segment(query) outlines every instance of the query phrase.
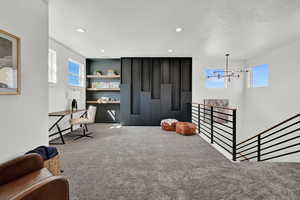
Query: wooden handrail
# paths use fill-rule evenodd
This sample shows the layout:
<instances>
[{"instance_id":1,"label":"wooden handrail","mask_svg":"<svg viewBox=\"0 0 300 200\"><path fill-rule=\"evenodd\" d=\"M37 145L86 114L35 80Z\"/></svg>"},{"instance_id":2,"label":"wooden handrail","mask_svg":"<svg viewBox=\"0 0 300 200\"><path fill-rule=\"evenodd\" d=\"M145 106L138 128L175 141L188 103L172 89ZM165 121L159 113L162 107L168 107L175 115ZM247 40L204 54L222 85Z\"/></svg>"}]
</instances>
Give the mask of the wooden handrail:
<instances>
[{"instance_id":1,"label":"wooden handrail","mask_svg":"<svg viewBox=\"0 0 300 200\"><path fill-rule=\"evenodd\" d=\"M238 146L244 143L257 137L258 137L258 136L270 131L271 130L278 127L279 126L287 122L296 118L300 116L300 112L299 114L297 114L292 117L288 118L288 119L281 122L277 124L266 130L261 132L254 136L247 139L243 141L236 145Z\"/></svg>"},{"instance_id":2,"label":"wooden handrail","mask_svg":"<svg viewBox=\"0 0 300 200\"><path fill-rule=\"evenodd\" d=\"M222 109L231 110L238 110L235 108L231 108L225 107L217 106L206 104L199 103L195 102L191 103L194 104L196 104L205 106L218 108Z\"/></svg>"}]
</instances>

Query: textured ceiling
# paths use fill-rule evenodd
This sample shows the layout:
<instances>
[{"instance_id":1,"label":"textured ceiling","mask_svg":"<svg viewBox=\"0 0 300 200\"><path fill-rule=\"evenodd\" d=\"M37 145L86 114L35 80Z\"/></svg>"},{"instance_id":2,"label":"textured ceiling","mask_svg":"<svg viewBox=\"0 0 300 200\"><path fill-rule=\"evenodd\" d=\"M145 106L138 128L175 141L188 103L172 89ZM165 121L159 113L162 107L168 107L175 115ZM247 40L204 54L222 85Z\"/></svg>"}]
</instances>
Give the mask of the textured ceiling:
<instances>
[{"instance_id":1,"label":"textured ceiling","mask_svg":"<svg viewBox=\"0 0 300 200\"><path fill-rule=\"evenodd\" d=\"M291 42L300 37L300 0L190 0L98 0L49 0L50 36L87 57L100 57L105 56L110 57L133 56L193 56L224 57L225 52L230 52L234 59L245 59L278 46ZM87 33L79 33L75 31L80 27L86 29ZM175 32L175 27L181 27L185 30L179 34ZM169 54L168 50L173 48L174 52ZM103 54L100 49L106 49Z\"/></svg>"}]
</instances>

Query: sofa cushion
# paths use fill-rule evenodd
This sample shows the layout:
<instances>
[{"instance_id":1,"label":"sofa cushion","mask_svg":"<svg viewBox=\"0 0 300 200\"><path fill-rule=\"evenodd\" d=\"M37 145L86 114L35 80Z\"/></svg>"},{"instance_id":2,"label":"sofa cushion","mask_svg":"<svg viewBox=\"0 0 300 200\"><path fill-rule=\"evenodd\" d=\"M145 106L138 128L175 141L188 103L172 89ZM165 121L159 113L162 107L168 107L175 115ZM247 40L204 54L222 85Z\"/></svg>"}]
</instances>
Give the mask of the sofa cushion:
<instances>
[{"instance_id":1,"label":"sofa cushion","mask_svg":"<svg viewBox=\"0 0 300 200\"><path fill-rule=\"evenodd\" d=\"M38 170L23 176L15 180L3 185L1 185L0 190L0 194L1 200L9 200L11 199L19 193L17 192L23 191L29 188L33 185L39 182L52 176L54 176L45 168L41 168L43 169Z\"/></svg>"}]
</instances>

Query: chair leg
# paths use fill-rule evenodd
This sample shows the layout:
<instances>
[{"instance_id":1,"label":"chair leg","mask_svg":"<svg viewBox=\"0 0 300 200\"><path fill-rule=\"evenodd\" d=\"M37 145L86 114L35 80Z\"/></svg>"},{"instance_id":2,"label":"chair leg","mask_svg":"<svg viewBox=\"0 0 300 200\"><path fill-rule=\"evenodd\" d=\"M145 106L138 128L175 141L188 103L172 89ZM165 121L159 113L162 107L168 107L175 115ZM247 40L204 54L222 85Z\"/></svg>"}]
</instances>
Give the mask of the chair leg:
<instances>
[{"instance_id":1,"label":"chair leg","mask_svg":"<svg viewBox=\"0 0 300 200\"><path fill-rule=\"evenodd\" d=\"M87 127L85 123L82 127L83 131L83 134L74 139L74 141L85 137L93 138L93 136L89 136L93 133L88 133L87 135L86 131L87 133Z\"/></svg>"},{"instance_id":2,"label":"chair leg","mask_svg":"<svg viewBox=\"0 0 300 200\"><path fill-rule=\"evenodd\" d=\"M87 132L88 132L88 128L86 124L84 124L85 127Z\"/></svg>"}]
</instances>

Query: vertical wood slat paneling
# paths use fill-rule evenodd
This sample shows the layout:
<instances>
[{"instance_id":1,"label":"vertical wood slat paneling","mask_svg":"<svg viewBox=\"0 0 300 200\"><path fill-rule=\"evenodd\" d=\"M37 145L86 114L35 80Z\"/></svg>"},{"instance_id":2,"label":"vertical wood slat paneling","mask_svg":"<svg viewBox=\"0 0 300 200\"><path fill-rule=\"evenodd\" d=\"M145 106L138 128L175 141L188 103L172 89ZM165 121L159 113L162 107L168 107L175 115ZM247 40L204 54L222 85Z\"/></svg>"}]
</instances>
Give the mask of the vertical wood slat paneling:
<instances>
[{"instance_id":1,"label":"vertical wood slat paneling","mask_svg":"<svg viewBox=\"0 0 300 200\"><path fill-rule=\"evenodd\" d=\"M141 75L142 67L142 59L136 58L132 60L131 81L131 114L139 114L140 112L140 101L141 83L141 79L142 73Z\"/></svg>"},{"instance_id":2,"label":"vertical wood slat paneling","mask_svg":"<svg viewBox=\"0 0 300 200\"><path fill-rule=\"evenodd\" d=\"M181 82L182 90L183 92L187 92L192 90L192 78L191 80L192 74L192 66L191 59L182 59L181 62Z\"/></svg>"},{"instance_id":3,"label":"vertical wood slat paneling","mask_svg":"<svg viewBox=\"0 0 300 200\"><path fill-rule=\"evenodd\" d=\"M123 92L121 90L121 95L125 95L129 104L123 106L121 101L121 112L124 119L120 121L124 125L159 125L161 119L170 118L177 118L182 121L190 121L191 115L189 111L191 100L191 68L192 58L122 58L123 61L121 66L127 66L130 72L128 75L128 70L122 71L122 83L124 83L124 87L128 86L127 90Z\"/></svg>"},{"instance_id":4,"label":"vertical wood slat paneling","mask_svg":"<svg viewBox=\"0 0 300 200\"><path fill-rule=\"evenodd\" d=\"M150 92L151 90L152 68L152 59L150 58L144 58L142 61L142 91L146 92Z\"/></svg>"},{"instance_id":5,"label":"vertical wood slat paneling","mask_svg":"<svg viewBox=\"0 0 300 200\"><path fill-rule=\"evenodd\" d=\"M172 103L172 110L175 111L181 110L180 109L181 105L181 71L180 60L178 59L172 59L171 64L171 75L172 93L172 99L171 97Z\"/></svg>"},{"instance_id":6,"label":"vertical wood slat paneling","mask_svg":"<svg viewBox=\"0 0 300 200\"><path fill-rule=\"evenodd\" d=\"M169 84L170 82L170 59L168 58L162 58L161 61L161 84Z\"/></svg>"},{"instance_id":7,"label":"vertical wood slat paneling","mask_svg":"<svg viewBox=\"0 0 300 200\"><path fill-rule=\"evenodd\" d=\"M121 65L121 72L122 74L121 79L121 83L124 84L130 84L131 82L131 71L132 59L128 58L124 58L123 60L122 58Z\"/></svg>"},{"instance_id":8,"label":"vertical wood slat paneling","mask_svg":"<svg viewBox=\"0 0 300 200\"><path fill-rule=\"evenodd\" d=\"M152 99L160 99L160 87L161 71L160 60L159 58L155 58L153 59L152 74L152 88L151 95Z\"/></svg>"}]
</instances>

